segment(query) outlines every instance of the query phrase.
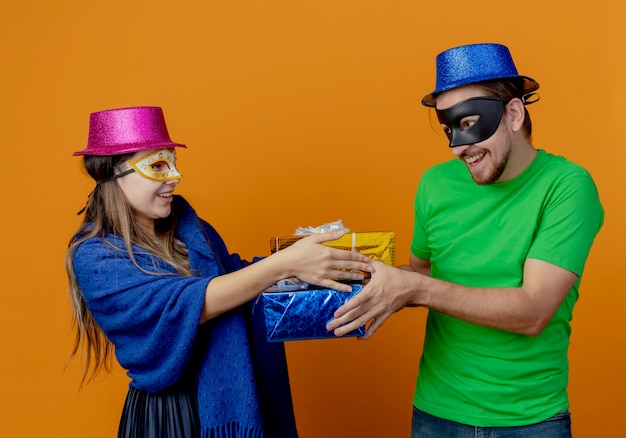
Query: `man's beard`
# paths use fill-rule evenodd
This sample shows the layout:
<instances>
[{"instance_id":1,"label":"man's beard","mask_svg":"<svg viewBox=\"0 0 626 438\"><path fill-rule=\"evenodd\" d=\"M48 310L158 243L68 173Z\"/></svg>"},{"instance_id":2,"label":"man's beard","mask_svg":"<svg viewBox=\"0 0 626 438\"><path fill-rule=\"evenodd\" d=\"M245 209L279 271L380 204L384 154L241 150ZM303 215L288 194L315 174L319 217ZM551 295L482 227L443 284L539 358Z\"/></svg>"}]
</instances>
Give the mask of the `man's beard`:
<instances>
[{"instance_id":1,"label":"man's beard","mask_svg":"<svg viewBox=\"0 0 626 438\"><path fill-rule=\"evenodd\" d=\"M487 185L492 184L498 181L504 172L506 170L511 153L512 148L509 141L508 147L504 155L499 161L494 163L490 168L483 172L476 174L469 169L470 170L470 174L474 182L478 185ZM487 155L493 156L492 152L488 150Z\"/></svg>"}]
</instances>

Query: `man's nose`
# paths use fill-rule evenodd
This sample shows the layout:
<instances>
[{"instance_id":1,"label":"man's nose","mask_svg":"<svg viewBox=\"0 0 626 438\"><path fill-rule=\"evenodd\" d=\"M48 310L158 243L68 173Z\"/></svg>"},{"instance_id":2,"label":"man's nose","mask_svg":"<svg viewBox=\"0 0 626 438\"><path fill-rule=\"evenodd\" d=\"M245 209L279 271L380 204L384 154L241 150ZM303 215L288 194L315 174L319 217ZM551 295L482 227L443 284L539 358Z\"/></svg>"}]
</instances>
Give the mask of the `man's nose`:
<instances>
[{"instance_id":1,"label":"man's nose","mask_svg":"<svg viewBox=\"0 0 626 438\"><path fill-rule=\"evenodd\" d=\"M468 149L472 146L470 145L461 145L459 146L455 146L450 149L452 149L452 153L456 156L460 156L462 154Z\"/></svg>"}]
</instances>

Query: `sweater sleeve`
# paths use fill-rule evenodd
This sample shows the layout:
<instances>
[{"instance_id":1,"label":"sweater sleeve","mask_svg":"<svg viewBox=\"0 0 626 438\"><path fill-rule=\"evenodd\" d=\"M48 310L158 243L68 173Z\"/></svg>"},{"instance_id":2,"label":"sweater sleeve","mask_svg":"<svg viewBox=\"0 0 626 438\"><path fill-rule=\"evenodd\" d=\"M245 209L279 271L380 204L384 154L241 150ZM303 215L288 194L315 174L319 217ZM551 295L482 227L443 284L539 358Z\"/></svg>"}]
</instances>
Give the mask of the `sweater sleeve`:
<instances>
[{"instance_id":1,"label":"sweater sleeve","mask_svg":"<svg viewBox=\"0 0 626 438\"><path fill-rule=\"evenodd\" d=\"M100 239L91 239L78 246L73 257L74 268L79 287L94 318L114 345L116 356L121 366L128 370L128 375L133 379L132 386L150 392L158 391L171 385L180 378L190 360L192 348L197 332L207 284L214 277L187 277L177 275L171 266L156 258L138 251L135 255L138 266L132 261L126 251L106 244Z\"/></svg>"}]
</instances>

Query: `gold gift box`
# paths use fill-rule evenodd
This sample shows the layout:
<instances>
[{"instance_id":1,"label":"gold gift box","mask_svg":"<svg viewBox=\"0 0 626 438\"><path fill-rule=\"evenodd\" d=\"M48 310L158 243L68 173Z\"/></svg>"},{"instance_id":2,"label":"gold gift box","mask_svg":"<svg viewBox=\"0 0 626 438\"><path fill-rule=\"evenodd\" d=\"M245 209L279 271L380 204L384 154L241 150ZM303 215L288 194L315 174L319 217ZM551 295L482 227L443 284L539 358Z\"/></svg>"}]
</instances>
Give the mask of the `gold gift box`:
<instances>
[{"instance_id":1,"label":"gold gift box","mask_svg":"<svg viewBox=\"0 0 626 438\"><path fill-rule=\"evenodd\" d=\"M325 243L323 244L338 249L349 250L355 249L374 260L381 261L391 266L395 266L395 233L392 231L377 231L375 232L361 232L347 233L339 239ZM301 239L308 236L292 235L294 236L281 236L270 238L270 247L271 253L286 248Z\"/></svg>"}]
</instances>

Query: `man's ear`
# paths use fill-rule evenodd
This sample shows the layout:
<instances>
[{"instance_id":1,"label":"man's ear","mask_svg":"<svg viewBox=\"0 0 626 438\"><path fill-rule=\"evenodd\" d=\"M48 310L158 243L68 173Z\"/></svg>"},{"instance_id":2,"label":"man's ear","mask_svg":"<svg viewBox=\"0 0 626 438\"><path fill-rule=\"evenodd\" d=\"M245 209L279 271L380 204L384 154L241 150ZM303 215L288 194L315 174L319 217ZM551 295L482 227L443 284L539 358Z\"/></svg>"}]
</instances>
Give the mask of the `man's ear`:
<instances>
[{"instance_id":1,"label":"man's ear","mask_svg":"<svg viewBox=\"0 0 626 438\"><path fill-rule=\"evenodd\" d=\"M510 125L513 132L517 132L522 129L525 117L525 110L524 105L519 98L512 98L507 104L505 108L506 113L505 113Z\"/></svg>"}]
</instances>

